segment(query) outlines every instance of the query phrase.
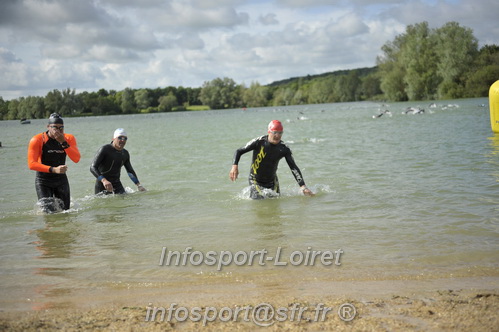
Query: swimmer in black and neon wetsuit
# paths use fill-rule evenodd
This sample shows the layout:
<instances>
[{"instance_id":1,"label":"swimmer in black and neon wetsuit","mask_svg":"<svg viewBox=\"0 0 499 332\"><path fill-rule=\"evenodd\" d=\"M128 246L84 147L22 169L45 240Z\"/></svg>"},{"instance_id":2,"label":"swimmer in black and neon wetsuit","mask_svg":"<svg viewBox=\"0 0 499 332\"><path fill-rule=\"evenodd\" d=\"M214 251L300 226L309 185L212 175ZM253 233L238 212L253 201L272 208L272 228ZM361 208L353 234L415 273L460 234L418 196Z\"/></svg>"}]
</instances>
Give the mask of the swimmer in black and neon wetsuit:
<instances>
[{"instance_id":1,"label":"swimmer in black and neon wetsuit","mask_svg":"<svg viewBox=\"0 0 499 332\"><path fill-rule=\"evenodd\" d=\"M262 188L272 189L276 194L280 193L278 178L276 173L280 159L285 158L287 163L290 168L293 175L305 195L312 196L313 194L306 186L301 173L293 158L291 150L281 140L283 129L281 122L277 120L274 120L269 123L268 130L268 135L263 136L253 139L244 146L236 150L233 160L233 164L228 177L234 182L237 178L239 173L238 169L238 165L241 155L253 150L252 162L249 177L250 191L250 197L254 199L266 198Z\"/></svg>"},{"instance_id":2,"label":"swimmer in black and neon wetsuit","mask_svg":"<svg viewBox=\"0 0 499 332\"><path fill-rule=\"evenodd\" d=\"M90 168L91 173L97 178L95 185L95 193L97 194L102 192L107 193L124 194L125 190L120 180L121 167L124 166L130 178L137 186L139 191L145 191L145 188L141 185L131 164L129 152L124 148L128 138L126 132L121 127L115 130L112 142L101 147L97 152Z\"/></svg>"},{"instance_id":3,"label":"swimmer in black and neon wetsuit","mask_svg":"<svg viewBox=\"0 0 499 332\"><path fill-rule=\"evenodd\" d=\"M64 122L62 117L56 113L52 113L48 120L47 131L33 136L29 143L28 152L27 156L29 169L36 171L35 187L39 202L44 212L52 213L57 211L58 207L55 198L60 199L63 203L62 209L67 210L70 208L70 187L66 173L68 170L66 163L66 155L74 162L78 163L81 156L74 136L70 134L64 133Z\"/></svg>"}]
</instances>

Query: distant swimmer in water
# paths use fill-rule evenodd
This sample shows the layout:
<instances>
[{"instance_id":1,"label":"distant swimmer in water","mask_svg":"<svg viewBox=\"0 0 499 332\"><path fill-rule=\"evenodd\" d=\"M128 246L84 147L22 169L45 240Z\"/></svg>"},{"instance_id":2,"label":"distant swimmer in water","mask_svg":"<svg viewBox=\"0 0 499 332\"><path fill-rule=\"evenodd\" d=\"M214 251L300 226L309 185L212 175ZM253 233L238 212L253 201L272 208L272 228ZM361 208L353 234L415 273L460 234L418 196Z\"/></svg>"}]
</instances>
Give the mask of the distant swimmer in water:
<instances>
[{"instance_id":1,"label":"distant swimmer in water","mask_svg":"<svg viewBox=\"0 0 499 332\"><path fill-rule=\"evenodd\" d=\"M249 178L250 190L250 197L253 199L261 199L266 197L264 189L271 190L277 194L280 194L279 182L276 174L279 161L284 157L304 195L311 196L315 195L306 186L301 172L294 160L290 149L281 139L283 132L283 127L281 122L277 120L272 120L268 126L268 134L254 139L249 142L243 147L236 150L233 159L233 164L228 177L234 182L237 178L239 173L238 168L239 161L242 155L250 151L253 151L252 161Z\"/></svg>"},{"instance_id":2,"label":"distant swimmer in water","mask_svg":"<svg viewBox=\"0 0 499 332\"><path fill-rule=\"evenodd\" d=\"M107 194L109 193L122 194L126 193L124 188L120 180L121 167L124 166L130 178L137 186L139 191L145 191L146 189L141 185L131 164L129 152L124 148L128 139L127 134L123 128L117 128L114 133L112 142L101 147L96 154L90 168L91 173L97 178L95 185L95 193L97 194L103 192Z\"/></svg>"},{"instance_id":3,"label":"distant swimmer in water","mask_svg":"<svg viewBox=\"0 0 499 332\"><path fill-rule=\"evenodd\" d=\"M377 115L374 115L371 117L375 118L379 118L385 114L389 115L390 116L392 115L390 111L388 110L386 110L382 112Z\"/></svg>"},{"instance_id":4,"label":"distant swimmer in water","mask_svg":"<svg viewBox=\"0 0 499 332\"><path fill-rule=\"evenodd\" d=\"M66 155L74 162L78 163L81 156L74 136L70 134L64 133L64 120L58 113L52 113L48 120L47 131L36 135L30 140L27 155L29 169L36 171L35 187L38 198L44 212L56 212L59 208L55 199L62 201L62 209L67 210L70 208L70 188L68 179L66 174L68 170L66 163Z\"/></svg>"},{"instance_id":5,"label":"distant swimmer in water","mask_svg":"<svg viewBox=\"0 0 499 332\"><path fill-rule=\"evenodd\" d=\"M425 110L418 107L408 107L404 113L407 114L422 114L426 111Z\"/></svg>"}]
</instances>

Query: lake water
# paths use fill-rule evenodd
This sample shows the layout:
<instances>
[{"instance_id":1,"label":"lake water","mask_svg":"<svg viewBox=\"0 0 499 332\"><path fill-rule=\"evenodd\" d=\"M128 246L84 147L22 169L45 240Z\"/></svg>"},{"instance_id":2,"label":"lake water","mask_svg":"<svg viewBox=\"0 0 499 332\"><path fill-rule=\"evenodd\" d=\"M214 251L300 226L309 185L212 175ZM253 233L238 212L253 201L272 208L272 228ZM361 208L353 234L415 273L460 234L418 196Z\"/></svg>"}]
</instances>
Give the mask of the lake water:
<instances>
[{"instance_id":1,"label":"lake water","mask_svg":"<svg viewBox=\"0 0 499 332\"><path fill-rule=\"evenodd\" d=\"M436 102L436 107L430 108L428 103L394 103L383 106L368 102L234 110L114 116L65 119L65 132L75 134L82 156L77 165L68 160L73 207L68 212L46 215L38 211L34 186L35 173L26 167L27 144L32 136L45 130L46 120L32 120L30 125L21 125L16 121L0 121L0 189L0 264L1 310L33 309L72 305L72 297L91 303L118 290L160 289L166 287L188 290L207 283L213 288L232 283L272 290L276 282L356 280L429 279L433 278L497 276L499 262L499 135L491 132L487 98ZM303 197L285 161L281 161L278 173L282 194L280 198L254 201L248 198L248 181L251 152L240 158L240 179L233 184L228 178L234 151L253 138L265 134L267 123L278 118L284 125L283 139L289 146L308 186L316 193L316 197ZM99 146L110 142L114 129L124 127L129 135L127 146L134 167L147 192L132 192L136 188L123 171L121 180L131 193L126 195L101 197L93 195L94 179L88 168ZM184 266L159 266L163 247L168 251L197 251L194 261L209 252L267 251L270 258L281 252L280 260L289 262L294 252L332 251L339 264L325 265L317 259L313 267L301 263L277 266L271 261L253 265L233 263L220 269L213 265L188 263ZM402 114L408 106L422 106L427 111L422 115ZM381 110L391 110L391 115L373 118Z\"/></svg>"}]
</instances>

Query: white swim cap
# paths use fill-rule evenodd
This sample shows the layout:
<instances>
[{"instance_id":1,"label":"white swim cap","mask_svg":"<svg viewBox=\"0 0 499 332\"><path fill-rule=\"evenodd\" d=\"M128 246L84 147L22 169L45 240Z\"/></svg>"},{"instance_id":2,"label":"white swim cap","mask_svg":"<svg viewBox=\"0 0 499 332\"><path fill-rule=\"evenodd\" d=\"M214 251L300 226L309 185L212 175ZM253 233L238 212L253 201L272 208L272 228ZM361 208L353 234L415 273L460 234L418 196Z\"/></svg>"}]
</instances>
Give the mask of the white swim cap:
<instances>
[{"instance_id":1,"label":"white swim cap","mask_svg":"<svg viewBox=\"0 0 499 332\"><path fill-rule=\"evenodd\" d=\"M123 128L119 128L115 130L114 133L113 139L118 137L121 136L125 136L126 138L127 134Z\"/></svg>"}]
</instances>

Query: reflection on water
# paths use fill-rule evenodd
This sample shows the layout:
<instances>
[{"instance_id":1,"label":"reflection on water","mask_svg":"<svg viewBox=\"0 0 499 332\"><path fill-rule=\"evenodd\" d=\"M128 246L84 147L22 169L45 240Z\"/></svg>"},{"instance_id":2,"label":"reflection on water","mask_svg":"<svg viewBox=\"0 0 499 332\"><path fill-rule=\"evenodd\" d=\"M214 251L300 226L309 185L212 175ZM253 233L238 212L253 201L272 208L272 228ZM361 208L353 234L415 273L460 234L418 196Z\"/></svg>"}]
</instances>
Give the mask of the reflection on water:
<instances>
[{"instance_id":1,"label":"reflection on water","mask_svg":"<svg viewBox=\"0 0 499 332\"><path fill-rule=\"evenodd\" d=\"M61 260L71 260L75 255L75 247L81 234L78 223L73 222L71 216L65 212L60 214L42 215L44 227L31 231L32 234L36 234L37 240L32 242L38 254L36 258L45 260L40 266L33 267L32 271L33 275L38 276L39 284L34 287L34 298L30 300L32 310L44 310L58 308L64 308L72 306L69 302L58 300L62 297L69 297L74 291L74 289L64 284L61 285L57 280L69 280L75 269L69 264L60 264ZM39 301L40 297L46 300Z\"/></svg>"},{"instance_id":2,"label":"reflection on water","mask_svg":"<svg viewBox=\"0 0 499 332\"><path fill-rule=\"evenodd\" d=\"M494 134L494 136L492 136L488 137L490 144L491 148L492 146L492 152L491 150L490 156L495 156L499 155L499 134ZM496 162L499 160L493 160Z\"/></svg>"},{"instance_id":3,"label":"reflection on water","mask_svg":"<svg viewBox=\"0 0 499 332\"><path fill-rule=\"evenodd\" d=\"M492 150L491 155L495 155L499 154L499 133L495 133L493 136L489 137L488 138L489 141L492 148Z\"/></svg>"},{"instance_id":4,"label":"reflection on water","mask_svg":"<svg viewBox=\"0 0 499 332\"><path fill-rule=\"evenodd\" d=\"M45 223L45 227L34 231L36 234L39 240L34 242L36 249L40 252L39 258L70 258L73 254L73 248L77 239L79 236L78 224L67 221L62 222L46 217Z\"/></svg>"},{"instance_id":5,"label":"reflection on water","mask_svg":"<svg viewBox=\"0 0 499 332\"><path fill-rule=\"evenodd\" d=\"M274 199L250 201L252 212L254 217L252 218L255 229L253 230L255 234L259 234L258 239L265 243L275 241L280 241L285 237L284 232L283 219L281 205L281 201L278 197Z\"/></svg>"},{"instance_id":6,"label":"reflection on water","mask_svg":"<svg viewBox=\"0 0 499 332\"><path fill-rule=\"evenodd\" d=\"M492 137L488 137L491 148L491 153L490 151L488 162L492 164L495 168L495 169L492 174L496 179L497 182L499 182L499 134L495 133Z\"/></svg>"}]
</instances>

